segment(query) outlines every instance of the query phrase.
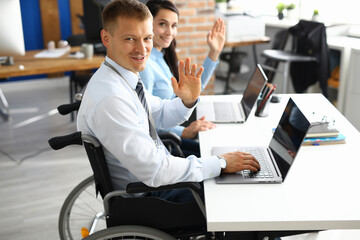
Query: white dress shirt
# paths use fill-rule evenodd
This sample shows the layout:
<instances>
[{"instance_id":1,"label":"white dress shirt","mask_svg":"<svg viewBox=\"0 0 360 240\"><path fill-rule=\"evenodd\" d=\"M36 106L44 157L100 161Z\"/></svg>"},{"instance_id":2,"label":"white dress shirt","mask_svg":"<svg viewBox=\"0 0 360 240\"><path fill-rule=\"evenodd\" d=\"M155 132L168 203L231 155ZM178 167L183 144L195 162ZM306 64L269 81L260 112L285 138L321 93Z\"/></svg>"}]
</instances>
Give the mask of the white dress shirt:
<instances>
[{"instance_id":1,"label":"white dress shirt","mask_svg":"<svg viewBox=\"0 0 360 240\"><path fill-rule=\"evenodd\" d=\"M77 121L78 130L84 133L94 135L99 139L103 146L115 190L123 190L129 182L141 181L147 185L155 187L179 182L194 181L199 182L207 178L218 176L220 172L220 165L217 157L198 158L192 155L186 158L181 158L170 155L164 146L155 144L149 133L149 124L147 115L134 89L138 81L138 75L121 67L107 56L105 60L109 63L121 74L123 79L113 70L103 63L90 80L85 91L78 114ZM157 128L169 128L180 124L189 118L195 106L190 109L184 106L181 99L163 100L145 91L147 102Z\"/></svg>"}]
</instances>

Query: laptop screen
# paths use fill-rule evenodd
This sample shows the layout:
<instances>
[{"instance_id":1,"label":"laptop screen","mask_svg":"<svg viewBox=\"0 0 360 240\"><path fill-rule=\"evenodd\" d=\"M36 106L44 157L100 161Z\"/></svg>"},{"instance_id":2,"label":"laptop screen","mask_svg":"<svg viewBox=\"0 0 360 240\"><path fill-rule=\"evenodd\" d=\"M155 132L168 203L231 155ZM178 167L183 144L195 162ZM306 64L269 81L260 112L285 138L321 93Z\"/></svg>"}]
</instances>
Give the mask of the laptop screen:
<instances>
[{"instance_id":1,"label":"laptop screen","mask_svg":"<svg viewBox=\"0 0 360 240\"><path fill-rule=\"evenodd\" d=\"M310 126L310 123L297 106L291 98L290 98L285 109L277 127L275 131L269 146L282 175L283 182L294 160Z\"/></svg>"},{"instance_id":2,"label":"laptop screen","mask_svg":"<svg viewBox=\"0 0 360 240\"><path fill-rule=\"evenodd\" d=\"M241 104L243 108L245 116L246 121L257 99L267 80L267 78L260 65L258 64L253 75L246 88L244 92L243 97L241 101Z\"/></svg>"}]
</instances>

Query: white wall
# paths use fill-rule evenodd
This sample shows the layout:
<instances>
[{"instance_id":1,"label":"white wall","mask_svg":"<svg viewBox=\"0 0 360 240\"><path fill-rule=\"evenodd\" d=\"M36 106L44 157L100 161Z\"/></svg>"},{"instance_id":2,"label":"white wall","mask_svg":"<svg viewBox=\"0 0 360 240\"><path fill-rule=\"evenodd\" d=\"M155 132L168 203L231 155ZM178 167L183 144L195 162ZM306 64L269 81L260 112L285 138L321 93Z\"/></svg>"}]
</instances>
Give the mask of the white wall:
<instances>
[{"instance_id":1,"label":"white wall","mask_svg":"<svg viewBox=\"0 0 360 240\"><path fill-rule=\"evenodd\" d=\"M358 16L358 7L355 6L357 0L338 0L334 1L330 0L233 0L230 2L237 3L234 5L241 6L242 10L252 13L256 15L260 14L271 15L276 15L277 13L276 7L278 3L282 2L286 4L293 3L296 5L295 11L297 12L297 15L304 19L310 19L312 15L314 9L319 9L319 19L320 21L336 23L345 23L360 24L360 19Z\"/></svg>"}]
</instances>

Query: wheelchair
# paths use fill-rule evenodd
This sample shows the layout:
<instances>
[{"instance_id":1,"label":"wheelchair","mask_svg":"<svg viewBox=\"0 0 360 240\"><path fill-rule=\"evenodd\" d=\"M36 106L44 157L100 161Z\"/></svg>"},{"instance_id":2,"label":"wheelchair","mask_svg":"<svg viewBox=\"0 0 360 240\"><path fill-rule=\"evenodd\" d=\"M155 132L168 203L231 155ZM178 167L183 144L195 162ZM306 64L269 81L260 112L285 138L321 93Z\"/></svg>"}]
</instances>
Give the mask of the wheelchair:
<instances>
[{"instance_id":1,"label":"wheelchair","mask_svg":"<svg viewBox=\"0 0 360 240\"><path fill-rule=\"evenodd\" d=\"M197 193L202 191L199 183L183 183L157 188L151 188L141 183L130 183L125 191L113 191L112 185L101 144L95 137L76 132L65 136L54 137L48 141L53 149L57 150L72 144L84 145L94 174L81 182L70 192L61 209L59 217L59 233L61 239L79 239L86 237L85 239L106 239L116 237L138 239L187 239L191 236L207 235L204 227L206 223L204 205ZM134 198L122 197L124 194L166 190L178 188L190 188L198 202L187 204L172 203L153 197L139 197ZM181 157L180 138L172 133L163 133L161 138L168 149L175 148ZM80 101L74 103L58 106L59 113L64 115L78 109L80 105ZM102 199L96 197L100 193ZM199 226L193 226L201 222Z\"/></svg>"}]
</instances>

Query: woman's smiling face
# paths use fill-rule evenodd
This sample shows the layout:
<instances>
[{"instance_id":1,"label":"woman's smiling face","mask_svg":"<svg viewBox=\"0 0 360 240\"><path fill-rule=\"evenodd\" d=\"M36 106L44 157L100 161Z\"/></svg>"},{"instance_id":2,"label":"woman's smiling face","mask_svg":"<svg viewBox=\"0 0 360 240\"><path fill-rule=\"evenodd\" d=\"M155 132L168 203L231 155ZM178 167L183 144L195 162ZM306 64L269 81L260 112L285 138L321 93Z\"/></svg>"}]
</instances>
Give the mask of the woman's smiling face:
<instances>
[{"instance_id":1,"label":"woman's smiling face","mask_svg":"<svg viewBox=\"0 0 360 240\"><path fill-rule=\"evenodd\" d=\"M154 18L153 21L153 28L154 36L153 41L154 47L160 51L164 48L168 48L170 45L173 39L176 37L177 33L178 17L177 13L167 9L161 9Z\"/></svg>"}]
</instances>

